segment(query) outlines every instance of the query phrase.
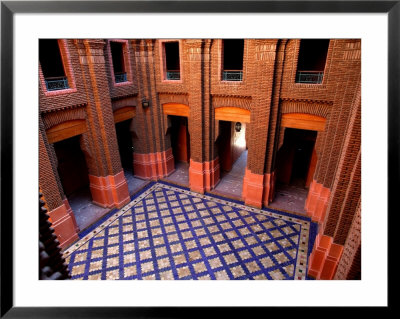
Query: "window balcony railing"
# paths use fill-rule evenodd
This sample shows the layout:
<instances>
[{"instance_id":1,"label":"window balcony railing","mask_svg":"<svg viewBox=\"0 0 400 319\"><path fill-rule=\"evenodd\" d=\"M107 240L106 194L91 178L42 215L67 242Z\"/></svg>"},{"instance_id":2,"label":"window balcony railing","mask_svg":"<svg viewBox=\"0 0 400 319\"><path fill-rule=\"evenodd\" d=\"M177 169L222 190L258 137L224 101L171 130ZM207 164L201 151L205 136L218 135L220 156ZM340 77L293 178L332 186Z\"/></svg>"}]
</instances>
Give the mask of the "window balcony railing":
<instances>
[{"instance_id":1,"label":"window balcony railing","mask_svg":"<svg viewBox=\"0 0 400 319\"><path fill-rule=\"evenodd\" d=\"M239 70L223 70L222 75L222 80L225 81L242 81L243 79L243 71Z\"/></svg>"},{"instance_id":2,"label":"window balcony railing","mask_svg":"<svg viewBox=\"0 0 400 319\"><path fill-rule=\"evenodd\" d=\"M46 87L47 91L51 91L68 89L69 88L68 81L67 77L48 77L50 78L45 78Z\"/></svg>"},{"instance_id":3,"label":"window balcony railing","mask_svg":"<svg viewBox=\"0 0 400 319\"><path fill-rule=\"evenodd\" d=\"M118 73L115 73L115 83L127 82L127 74L122 72Z\"/></svg>"},{"instance_id":4,"label":"window balcony railing","mask_svg":"<svg viewBox=\"0 0 400 319\"><path fill-rule=\"evenodd\" d=\"M169 80L180 80L180 71L178 70L168 70L166 73L166 79Z\"/></svg>"},{"instance_id":5,"label":"window balcony railing","mask_svg":"<svg viewBox=\"0 0 400 319\"><path fill-rule=\"evenodd\" d=\"M314 84L318 84L322 83L324 71L297 71L296 78L296 83L303 83Z\"/></svg>"}]
</instances>

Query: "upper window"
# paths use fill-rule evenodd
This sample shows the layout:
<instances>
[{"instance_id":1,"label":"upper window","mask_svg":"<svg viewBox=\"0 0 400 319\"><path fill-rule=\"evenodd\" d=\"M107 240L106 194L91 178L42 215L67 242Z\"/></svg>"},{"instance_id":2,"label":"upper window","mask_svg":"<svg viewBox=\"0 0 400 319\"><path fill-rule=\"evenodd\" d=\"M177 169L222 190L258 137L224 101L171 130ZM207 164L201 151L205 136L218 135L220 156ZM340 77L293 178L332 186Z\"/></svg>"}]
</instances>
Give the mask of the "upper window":
<instances>
[{"instance_id":1,"label":"upper window","mask_svg":"<svg viewBox=\"0 0 400 319\"><path fill-rule=\"evenodd\" d=\"M62 59L58 42L58 40L54 39L39 39L39 59L42 69L43 74L45 81L47 91L63 90L69 88L68 79L65 72Z\"/></svg>"},{"instance_id":2,"label":"upper window","mask_svg":"<svg viewBox=\"0 0 400 319\"><path fill-rule=\"evenodd\" d=\"M112 60L114 72L114 77L115 83L127 82L127 74L125 68L123 49L123 43L119 42L115 42L111 41L110 44Z\"/></svg>"},{"instance_id":3,"label":"upper window","mask_svg":"<svg viewBox=\"0 0 400 319\"><path fill-rule=\"evenodd\" d=\"M223 54L222 81L242 81L243 77L243 61L244 43L244 39L228 39L223 41Z\"/></svg>"},{"instance_id":4,"label":"upper window","mask_svg":"<svg viewBox=\"0 0 400 319\"><path fill-rule=\"evenodd\" d=\"M164 45L165 63L164 61L165 69L165 79L168 80L180 80L180 67L179 46L179 42L165 42Z\"/></svg>"},{"instance_id":5,"label":"upper window","mask_svg":"<svg viewBox=\"0 0 400 319\"><path fill-rule=\"evenodd\" d=\"M322 83L326 61L327 53L329 45L329 39L305 39L300 41L300 46L297 69L296 79L296 83L318 84Z\"/></svg>"}]
</instances>

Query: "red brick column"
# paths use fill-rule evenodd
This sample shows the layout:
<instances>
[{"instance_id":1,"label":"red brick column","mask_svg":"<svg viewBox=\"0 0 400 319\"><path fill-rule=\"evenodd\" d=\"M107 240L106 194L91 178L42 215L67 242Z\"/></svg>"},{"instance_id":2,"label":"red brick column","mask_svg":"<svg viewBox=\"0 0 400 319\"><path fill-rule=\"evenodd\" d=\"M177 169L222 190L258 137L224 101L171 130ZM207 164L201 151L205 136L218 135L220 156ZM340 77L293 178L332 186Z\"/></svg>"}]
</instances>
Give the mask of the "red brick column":
<instances>
[{"instance_id":1,"label":"red brick column","mask_svg":"<svg viewBox=\"0 0 400 319\"><path fill-rule=\"evenodd\" d=\"M128 187L123 171L122 171L115 175L103 176L97 176L89 175L90 184L90 188L92 196L93 202L94 203L100 206L110 208L115 207L120 208L130 202L130 199Z\"/></svg>"},{"instance_id":2,"label":"red brick column","mask_svg":"<svg viewBox=\"0 0 400 319\"><path fill-rule=\"evenodd\" d=\"M89 171L90 189L92 194L93 202L98 205L104 207L121 207L128 203L130 199L128 188L121 165L111 101L108 81L107 77L106 62L104 56L105 42L102 40L77 40L76 42L80 55L81 69L84 80L88 102L87 110L90 132L89 137L92 145L91 156L95 161L89 163L88 167Z\"/></svg>"},{"instance_id":3,"label":"red brick column","mask_svg":"<svg viewBox=\"0 0 400 319\"><path fill-rule=\"evenodd\" d=\"M329 236L318 234L315 242L313 251L310 256L309 260L309 264L308 275L316 279L329 280L333 279L341 256L343 251L343 245L333 244L333 238Z\"/></svg>"},{"instance_id":4,"label":"red brick column","mask_svg":"<svg viewBox=\"0 0 400 319\"><path fill-rule=\"evenodd\" d=\"M198 192L203 193L210 190L215 187L219 180L220 175L220 171L219 160L217 157L215 160L201 163L190 160L189 175L189 182L191 190Z\"/></svg>"},{"instance_id":5,"label":"red brick column","mask_svg":"<svg viewBox=\"0 0 400 319\"><path fill-rule=\"evenodd\" d=\"M335 277L333 278L340 280L348 279L352 280L357 279L361 279L361 201L359 201L356 214L352 223L348 238L345 243L342 257L340 260Z\"/></svg>"},{"instance_id":6,"label":"red brick column","mask_svg":"<svg viewBox=\"0 0 400 319\"><path fill-rule=\"evenodd\" d=\"M244 200L246 205L253 206L258 208L262 207L263 200L264 186L264 175L252 173L248 168L246 168L245 175L243 181L243 186L242 197Z\"/></svg>"},{"instance_id":7,"label":"red brick column","mask_svg":"<svg viewBox=\"0 0 400 319\"><path fill-rule=\"evenodd\" d=\"M159 152L146 154L133 153L133 160L134 174L140 178L157 180L159 178L164 177L170 174L174 171L174 159L171 148L163 152Z\"/></svg>"},{"instance_id":8,"label":"red brick column","mask_svg":"<svg viewBox=\"0 0 400 319\"><path fill-rule=\"evenodd\" d=\"M305 205L305 209L307 213L307 215L311 217L313 221L320 222L320 223L324 221L330 197L331 192L329 188L324 187L322 184L318 183L314 180L313 180L310 186L308 195L306 201Z\"/></svg>"}]
</instances>

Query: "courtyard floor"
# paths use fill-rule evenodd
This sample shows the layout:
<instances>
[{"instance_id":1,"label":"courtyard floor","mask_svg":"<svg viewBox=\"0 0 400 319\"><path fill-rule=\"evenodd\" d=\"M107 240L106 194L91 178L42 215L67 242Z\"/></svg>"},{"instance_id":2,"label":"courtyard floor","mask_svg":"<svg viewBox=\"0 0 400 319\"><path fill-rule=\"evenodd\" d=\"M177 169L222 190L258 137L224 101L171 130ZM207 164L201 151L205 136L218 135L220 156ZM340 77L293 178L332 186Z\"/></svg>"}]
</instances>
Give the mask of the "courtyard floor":
<instances>
[{"instance_id":1,"label":"courtyard floor","mask_svg":"<svg viewBox=\"0 0 400 319\"><path fill-rule=\"evenodd\" d=\"M132 197L132 201L122 209L111 213L81 234L81 239L63 252L71 272L72 279L93 279L97 280L130 279L276 279L298 280L306 279L308 255L315 239L317 227L308 217L291 214L270 209L258 209L246 206L242 202L228 199L208 193L204 195L193 192L186 188L164 182L151 182Z\"/></svg>"},{"instance_id":2,"label":"courtyard floor","mask_svg":"<svg viewBox=\"0 0 400 319\"><path fill-rule=\"evenodd\" d=\"M221 179L213 191L215 193L230 197L235 198L241 199L242 195L243 184L243 180L247 163L247 156L248 152L249 151L245 150L236 161L232 166L231 172L221 172L222 176Z\"/></svg>"}]
</instances>

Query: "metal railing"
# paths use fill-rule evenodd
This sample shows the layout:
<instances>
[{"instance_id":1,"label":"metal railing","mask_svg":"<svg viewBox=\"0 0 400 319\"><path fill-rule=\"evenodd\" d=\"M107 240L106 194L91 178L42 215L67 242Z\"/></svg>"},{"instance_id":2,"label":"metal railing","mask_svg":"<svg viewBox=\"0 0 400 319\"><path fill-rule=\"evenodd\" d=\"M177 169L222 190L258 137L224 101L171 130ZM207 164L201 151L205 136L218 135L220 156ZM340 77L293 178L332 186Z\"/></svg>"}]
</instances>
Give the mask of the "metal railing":
<instances>
[{"instance_id":1,"label":"metal railing","mask_svg":"<svg viewBox=\"0 0 400 319\"><path fill-rule=\"evenodd\" d=\"M324 71L297 71L296 78L296 83L301 83L318 84L322 83Z\"/></svg>"},{"instance_id":2,"label":"metal railing","mask_svg":"<svg viewBox=\"0 0 400 319\"><path fill-rule=\"evenodd\" d=\"M125 73L115 73L115 81L116 83L127 82L127 74Z\"/></svg>"},{"instance_id":3,"label":"metal railing","mask_svg":"<svg viewBox=\"0 0 400 319\"><path fill-rule=\"evenodd\" d=\"M169 80L180 80L180 71L178 70L168 70L166 73L166 79Z\"/></svg>"},{"instance_id":4,"label":"metal railing","mask_svg":"<svg viewBox=\"0 0 400 319\"><path fill-rule=\"evenodd\" d=\"M47 91L51 91L68 89L69 88L68 81L67 77L48 77L50 78L45 78L46 87Z\"/></svg>"},{"instance_id":5,"label":"metal railing","mask_svg":"<svg viewBox=\"0 0 400 319\"><path fill-rule=\"evenodd\" d=\"M225 81L242 81L243 79L243 71L239 70L223 70L222 75L222 80Z\"/></svg>"}]
</instances>

